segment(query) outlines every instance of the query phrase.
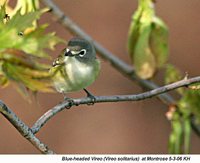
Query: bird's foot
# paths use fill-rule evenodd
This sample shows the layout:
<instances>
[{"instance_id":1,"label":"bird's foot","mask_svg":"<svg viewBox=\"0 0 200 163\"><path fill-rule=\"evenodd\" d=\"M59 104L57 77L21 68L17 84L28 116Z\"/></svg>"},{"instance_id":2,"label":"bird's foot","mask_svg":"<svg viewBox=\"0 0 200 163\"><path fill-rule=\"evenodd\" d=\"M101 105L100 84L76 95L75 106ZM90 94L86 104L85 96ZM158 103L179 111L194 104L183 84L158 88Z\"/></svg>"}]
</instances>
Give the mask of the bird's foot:
<instances>
[{"instance_id":1,"label":"bird's foot","mask_svg":"<svg viewBox=\"0 0 200 163\"><path fill-rule=\"evenodd\" d=\"M73 99L69 98L65 96L64 99L64 101L68 102L68 106L64 107L67 109L70 109L74 104L74 103Z\"/></svg>"},{"instance_id":2,"label":"bird's foot","mask_svg":"<svg viewBox=\"0 0 200 163\"><path fill-rule=\"evenodd\" d=\"M88 98L89 98L93 101L87 104L88 105L94 105L94 104L96 101L96 99L94 95L89 92L89 91L84 88L83 90L86 92Z\"/></svg>"}]
</instances>

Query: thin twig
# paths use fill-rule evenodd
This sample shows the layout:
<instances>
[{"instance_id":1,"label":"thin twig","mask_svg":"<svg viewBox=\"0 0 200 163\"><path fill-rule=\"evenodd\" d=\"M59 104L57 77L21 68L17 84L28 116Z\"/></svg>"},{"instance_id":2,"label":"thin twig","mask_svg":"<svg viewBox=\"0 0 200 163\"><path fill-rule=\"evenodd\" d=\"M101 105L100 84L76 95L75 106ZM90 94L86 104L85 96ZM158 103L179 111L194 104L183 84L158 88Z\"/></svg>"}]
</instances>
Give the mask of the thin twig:
<instances>
[{"instance_id":1,"label":"thin twig","mask_svg":"<svg viewBox=\"0 0 200 163\"><path fill-rule=\"evenodd\" d=\"M148 90L158 88L158 85L157 85L153 82L139 78L135 73L135 71L133 67L128 65L124 62L118 58L112 53L106 49L100 44L96 41L94 40L85 32L75 23L68 17L65 14L52 0L43 0L44 3L50 8L52 12L58 19L61 24L68 30L73 34L83 38L89 41L92 41L98 53L102 58L111 63L112 66L119 72L131 80L136 82L142 87ZM169 106L171 105L175 105L176 101L170 95L166 93L159 95L158 98L159 99L165 104ZM192 120L192 127L195 132L199 135L200 131L196 125L195 125Z\"/></svg>"},{"instance_id":2,"label":"thin twig","mask_svg":"<svg viewBox=\"0 0 200 163\"><path fill-rule=\"evenodd\" d=\"M43 2L52 10L50 10L59 20L59 22L73 34L80 37L92 42L93 42L94 45L97 51L97 52L102 58L111 63L111 64L116 70L120 72L131 80L136 81L141 87L151 90L149 89L154 89L159 87L154 83L150 81L139 78L135 73L133 66L131 66L127 64L113 54L96 41L94 40L85 32L75 23L68 17L65 14L52 0L43 0ZM163 94L158 96L160 100L161 100L166 104L169 106L175 104L175 100L168 94Z\"/></svg>"},{"instance_id":3,"label":"thin twig","mask_svg":"<svg viewBox=\"0 0 200 163\"><path fill-rule=\"evenodd\" d=\"M46 146L48 145L43 144L32 132L30 128L21 120L18 117L13 111L9 108L0 100L0 111L7 120L18 130L20 134L35 146L41 153L46 154L53 154L55 153Z\"/></svg>"},{"instance_id":4,"label":"thin twig","mask_svg":"<svg viewBox=\"0 0 200 163\"><path fill-rule=\"evenodd\" d=\"M31 129L34 134L38 132L45 123L51 118L59 112L65 109L66 108L73 106L77 106L83 104L97 103L108 102L113 102L132 101L137 101L146 99L160 94L165 93L172 90L177 89L177 88L187 86L194 83L200 82L200 76L198 77L196 77L188 79L184 79L180 81L170 84L154 89L150 91L145 92L140 94L132 95L124 95L104 96L95 96L95 101L93 101L93 99L87 97L87 98L72 99L72 101L65 101L60 104L57 105L48 111L38 119Z\"/></svg>"}]
</instances>

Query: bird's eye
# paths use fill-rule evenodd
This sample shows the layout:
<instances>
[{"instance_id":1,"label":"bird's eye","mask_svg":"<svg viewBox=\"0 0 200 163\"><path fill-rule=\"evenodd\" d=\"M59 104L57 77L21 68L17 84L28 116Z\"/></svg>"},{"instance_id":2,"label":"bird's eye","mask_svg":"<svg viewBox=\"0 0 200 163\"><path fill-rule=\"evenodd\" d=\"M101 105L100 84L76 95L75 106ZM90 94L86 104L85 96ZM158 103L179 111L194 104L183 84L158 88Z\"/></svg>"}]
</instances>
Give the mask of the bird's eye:
<instances>
[{"instance_id":1,"label":"bird's eye","mask_svg":"<svg viewBox=\"0 0 200 163\"><path fill-rule=\"evenodd\" d=\"M81 57L82 57L86 54L86 50L84 49L83 49L77 54Z\"/></svg>"}]
</instances>

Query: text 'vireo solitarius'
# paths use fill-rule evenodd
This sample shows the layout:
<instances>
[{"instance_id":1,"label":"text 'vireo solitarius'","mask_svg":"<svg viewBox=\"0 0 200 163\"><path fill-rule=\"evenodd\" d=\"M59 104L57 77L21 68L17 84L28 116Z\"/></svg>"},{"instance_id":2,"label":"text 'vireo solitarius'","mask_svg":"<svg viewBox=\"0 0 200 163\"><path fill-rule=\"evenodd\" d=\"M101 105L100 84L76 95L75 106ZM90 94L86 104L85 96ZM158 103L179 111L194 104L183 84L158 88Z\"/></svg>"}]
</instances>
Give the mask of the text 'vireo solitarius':
<instances>
[{"instance_id":1,"label":"text 'vireo solitarius'","mask_svg":"<svg viewBox=\"0 0 200 163\"><path fill-rule=\"evenodd\" d=\"M89 42L83 39L77 38L72 38L68 43L67 47L63 50L62 54L61 54L54 60L52 68L51 67L50 72L52 75L52 79L56 90L59 92L64 94L70 92L78 91L84 89L88 96L92 96L85 88L93 83L96 79L99 73L100 69L100 62L96 57L96 52L94 46Z\"/></svg>"}]
</instances>

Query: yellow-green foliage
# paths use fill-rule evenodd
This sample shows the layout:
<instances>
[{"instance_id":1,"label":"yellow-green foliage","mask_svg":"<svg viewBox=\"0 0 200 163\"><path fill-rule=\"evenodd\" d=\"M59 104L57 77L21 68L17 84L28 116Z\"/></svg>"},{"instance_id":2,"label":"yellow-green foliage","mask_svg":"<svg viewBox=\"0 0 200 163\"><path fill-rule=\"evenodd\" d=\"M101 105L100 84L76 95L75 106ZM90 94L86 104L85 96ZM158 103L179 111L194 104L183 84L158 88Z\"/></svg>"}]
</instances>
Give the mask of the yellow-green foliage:
<instances>
[{"instance_id":1,"label":"yellow-green foliage","mask_svg":"<svg viewBox=\"0 0 200 163\"><path fill-rule=\"evenodd\" d=\"M53 91L51 85L50 76L48 70L50 66L46 64L41 63L40 60L44 58L49 59L49 55L45 51L45 49L49 49L53 50L54 46L63 40L55 36L55 33L44 33L47 25L42 25L40 26L36 24L37 21L44 12L44 10L40 10L35 7L37 6L31 6L35 9L30 9L31 5L35 5L35 3L31 3L26 5L29 5L29 10L24 10L23 8L26 4L27 0L21 0L13 10L14 14L13 13L9 15L6 11L6 3L0 7L0 13L0 83L2 87L4 87L11 83L15 83L19 86L20 90L30 90L34 92L40 91L43 92L49 92ZM20 9L20 4L23 4Z\"/></svg>"}]
</instances>

